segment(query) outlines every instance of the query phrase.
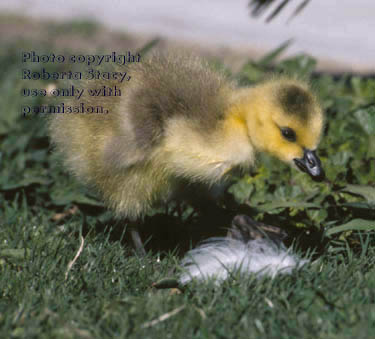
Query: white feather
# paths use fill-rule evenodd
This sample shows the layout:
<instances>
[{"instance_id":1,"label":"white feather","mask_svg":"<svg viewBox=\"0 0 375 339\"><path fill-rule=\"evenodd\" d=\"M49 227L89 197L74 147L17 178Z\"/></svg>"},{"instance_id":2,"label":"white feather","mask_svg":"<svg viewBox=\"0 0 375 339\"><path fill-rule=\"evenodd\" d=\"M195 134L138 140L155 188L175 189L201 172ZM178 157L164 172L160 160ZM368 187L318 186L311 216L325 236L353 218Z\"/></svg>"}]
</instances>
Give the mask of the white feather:
<instances>
[{"instance_id":1,"label":"white feather","mask_svg":"<svg viewBox=\"0 0 375 339\"><path fill-rule=\"evenodd\" d=\"M179 280L181 284L188 284L192 279L203 280L214 278L219 282L223 281L229 277L232 272L238 272L246 274L255 273L259 275L266 275L274 277L279 273L283 273L290 274L295 268L299 268L309 261L302 259L282 244L277 244L273 241L269 239L257 239L246 242L229 238L212 238L207 241L198 247L188 252L181 263L185 270Z\"/></svg>"}]
</instances>

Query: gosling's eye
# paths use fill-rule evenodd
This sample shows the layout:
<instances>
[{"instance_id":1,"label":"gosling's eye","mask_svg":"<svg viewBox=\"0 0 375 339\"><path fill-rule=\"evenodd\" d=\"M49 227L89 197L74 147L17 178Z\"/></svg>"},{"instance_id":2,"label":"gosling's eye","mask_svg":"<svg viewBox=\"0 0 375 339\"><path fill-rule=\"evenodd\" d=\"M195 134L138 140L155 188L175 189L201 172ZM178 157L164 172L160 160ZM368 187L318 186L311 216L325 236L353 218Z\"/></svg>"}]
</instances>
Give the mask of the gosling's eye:
<instances>
[{"instance_id":1,"label":"gosling's eye","mask_svg":"<svg viewBox=\"0 0 375 339\"><path fill-rule=\"evenodd\" d=\"M291 142L295 142L296 140L296 134L294 130L290 128L286 127L282 127L281 130L281 132L284 138Z\"/></svg>"}]
</instances>

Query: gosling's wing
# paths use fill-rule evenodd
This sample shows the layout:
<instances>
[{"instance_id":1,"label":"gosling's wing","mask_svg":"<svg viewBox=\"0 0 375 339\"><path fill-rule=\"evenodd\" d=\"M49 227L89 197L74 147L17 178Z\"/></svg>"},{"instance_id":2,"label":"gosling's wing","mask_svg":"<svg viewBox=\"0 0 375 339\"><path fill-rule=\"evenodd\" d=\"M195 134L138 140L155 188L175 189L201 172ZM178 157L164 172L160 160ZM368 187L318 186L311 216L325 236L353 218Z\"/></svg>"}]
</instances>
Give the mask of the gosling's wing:
<instances>
[{"instance_id":1,"label":"gosling's wing","mask_svg":"<svg viewBox=\"0 0 375 339\"><path fill-rule=\"evenodd\" d=\"M180 117L184 124L178 124L183 128L188 127L196 130L199 135L204 136L215 130L224 116L228 102L226 94L229 90L228 82L222 74L213 70L203 61L196 57L176 55L155 55L138 63L131 64L126 70L131 77L130 81L118 82L101 80L91 81L81 84L84 88L88 89L117 86L121 91L121 97L105 96L94 97L86 95L79 100L88 106L102 106L110 111L107 115L79 114L64 116L57 116L51 119L50 126L50 134L58 150L62 151L69 167L82 176L86 175L90 168L108 168L121 171L125 169L150 160L156 150L163 142L169 120ZM186 143L194 143L194 140L187 140Z\"/></svg>"}]
</instances>

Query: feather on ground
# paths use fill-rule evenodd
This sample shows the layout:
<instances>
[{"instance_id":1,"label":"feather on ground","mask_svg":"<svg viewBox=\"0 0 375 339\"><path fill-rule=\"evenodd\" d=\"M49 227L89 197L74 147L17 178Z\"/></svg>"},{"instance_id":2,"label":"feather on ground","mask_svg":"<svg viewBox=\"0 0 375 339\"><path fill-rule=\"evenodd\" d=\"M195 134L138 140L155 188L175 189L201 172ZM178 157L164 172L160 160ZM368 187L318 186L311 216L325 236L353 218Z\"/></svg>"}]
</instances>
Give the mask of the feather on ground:
<instances>
[{"instance_id":1,"label":"feather on ground","mask_svg":"<svg viewBox=\"0 0 375 339\"><path fill-rule=\"evenodd\" d=\"M221 282L227 279L233 273L239 272L243 274L255 273L260 276L267 275L273 278L278 274L290 274L294 269L298 269L309 261L305 259L302 259L290 249L287 249L283 244L279 244L270 239L264 238L246 241L228 238L213 238L208 240L198 247L189 251L182 261L182 265L186 271L180 276L180 283L183 285L189 283L192 279L201 280L206 280L214 278L217 282Z\"/></svg>"}]
</instances>

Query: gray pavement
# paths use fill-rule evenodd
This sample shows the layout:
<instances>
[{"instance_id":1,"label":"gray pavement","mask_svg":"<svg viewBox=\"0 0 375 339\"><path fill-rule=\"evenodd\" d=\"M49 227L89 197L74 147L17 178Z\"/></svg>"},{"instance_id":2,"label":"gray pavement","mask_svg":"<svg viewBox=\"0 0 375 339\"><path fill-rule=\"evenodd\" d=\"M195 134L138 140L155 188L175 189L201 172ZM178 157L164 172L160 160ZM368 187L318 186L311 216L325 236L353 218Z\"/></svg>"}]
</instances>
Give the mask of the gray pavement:
<instances>
[{"instance_id":1,"label":"gray pavement","mask_svg":"<svg viewBox=\"0 0 375 339\"><path fill-rule=\"evenodd\" d=\"M313 0L300 15L287 24L287 20L291 12L301 0L296 0L278 17L268 25L262 19L250 18L246 0L119 0L0 0L0 12L8 11L39 18L60 19L69 19L83 17L95 19L114 29L137 33L164 36L173 39L199 43L206 46L225 46L246 52L247 50L268 51L291 37L294 41L287 54L306 52L316 57L327 64L350 71L375 72L375 0Z\"/></svg>"}]
</instances>

